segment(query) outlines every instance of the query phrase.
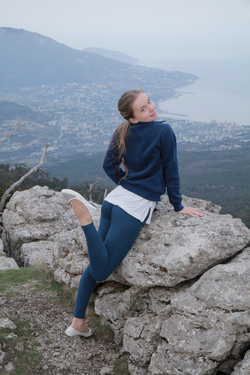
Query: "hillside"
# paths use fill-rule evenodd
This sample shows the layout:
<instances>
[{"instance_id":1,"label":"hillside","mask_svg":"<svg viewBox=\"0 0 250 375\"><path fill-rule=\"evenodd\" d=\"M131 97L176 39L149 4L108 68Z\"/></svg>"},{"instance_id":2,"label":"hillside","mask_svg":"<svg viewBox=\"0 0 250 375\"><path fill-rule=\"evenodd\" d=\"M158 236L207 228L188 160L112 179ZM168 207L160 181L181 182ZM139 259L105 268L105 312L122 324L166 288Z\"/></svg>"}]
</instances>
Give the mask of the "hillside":
<instances>
[{"instance_id":1,"label":"hillside","mask_svg":"<svg viewBox=\"0 0 250 375\"><path fill-rule=\"evenodd\" d=\"M91 82L92 80L103 76L109 70L114 70L121 69L121 65L113 60L108 60L100 55L96 56L85 52L79 51L57 42L52 39L36 33L32 33L25 30L19 30L11 28L0 28L0 48L2 52L0 60L1 67L0 78L1 87L8 87L12 88L20 86L34 86L44 84L60 84L77 81L83 83Z\"/></svg>"},{"instance_id":2,"label":"hillside","mask_svg":"<svg viewBox=\"0 0 250 375\"><path fill-rule=\"evenodd\" d=\"M102 48L92 47L88 47L90 48L84 48L83 51L92 53L96 53L101 55L112 59L130 64L135 64L139 62L139 60L138 59L118 51L111 50Z\"/></svg>"},{"instance_id":3,"label":"hillside","mask_svg":"<svg viewBox=\"0 0 250 375\"><path fill-rule=\"evenodd\" d=\"M4 101L0 102L0 121L11 120L25 118L28 116L30 116L34 122L43 123L47 121L53 117L54 116L44 112L33 111L30 107L7 101Z\"/></svg>"},{"instance_id":4,"label":"hillside","mask_svg":"<svg viewBox=\"0 0 250 375\"><path fill-rule=\"evenodd\" d=\"M170 81L181 82L183 79L194 80L198 78L193 75L176 72L167 72L162 70L136 66L120 62L100 55L77 50L57 42L52 39L39 34L30 32L25 30L4 27L0 29L0 51L1 49L0 62L1 67L0 76L0 88L14 88L32 86L49 85L60 85L74 82L84 84L95 82L112 81L117 83L127 81L125 82L131 85L139 84L142 80L146 83L150 81L152 85L152 73L157 83Z\"/></svg>"}]
</instances>

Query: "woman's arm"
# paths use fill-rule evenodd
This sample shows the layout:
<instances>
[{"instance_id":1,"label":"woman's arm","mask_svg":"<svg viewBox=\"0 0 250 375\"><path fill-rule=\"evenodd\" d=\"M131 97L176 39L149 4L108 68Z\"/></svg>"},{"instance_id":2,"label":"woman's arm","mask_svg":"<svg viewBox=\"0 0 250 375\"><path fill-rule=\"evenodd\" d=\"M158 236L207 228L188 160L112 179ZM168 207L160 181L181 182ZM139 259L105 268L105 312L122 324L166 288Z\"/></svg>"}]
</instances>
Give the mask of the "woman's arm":
<instances>
[{"instance_id":1,"label":"woman's arm","mask_svg":"<svg viewBox=\"0 0 250 375\"><path fill-rule=\"evenodd\" d=\"M162 145L161 150L161 157L163 162L164 174L164 181L170 203L174 206L175 211L178 212L183 209L182 201L182 197L180 191L180 180L178 168L177 151L176 137L171 127L167 125L162 135L161 141Z\"/></svg>"},{"instance_id":2,"label":"woman's arm","mask_svg":"<svg viewBox=\"0 0 250 375\"><path fill-rule=\"evenodd\" d=\"M201 217L205 215L198 209L190 207L185 207L181 204L182 198L180 191L180 181L178 169L177 150L176 138L172 128L168 126L162 140L163 145L162 150L162 156L164 168L164 178L166 187L170 202L173 205L176 212L195 217L199 216Z\"/></svg>"},{"instance_id":3,"label":"woman's arm","mask_svg":"<svg viewBox=\"0 0 250 375\"><path fill-rule=\"evenodd\" d=\"M111 180L117 184L118 184L119 180L126 174L118 165L118 161L119 153L116 146L115 145L114 134L113 136L108 149L105 156L103 164L103 168L106 173L110 178Z\"/></svg>"}]
</instances>

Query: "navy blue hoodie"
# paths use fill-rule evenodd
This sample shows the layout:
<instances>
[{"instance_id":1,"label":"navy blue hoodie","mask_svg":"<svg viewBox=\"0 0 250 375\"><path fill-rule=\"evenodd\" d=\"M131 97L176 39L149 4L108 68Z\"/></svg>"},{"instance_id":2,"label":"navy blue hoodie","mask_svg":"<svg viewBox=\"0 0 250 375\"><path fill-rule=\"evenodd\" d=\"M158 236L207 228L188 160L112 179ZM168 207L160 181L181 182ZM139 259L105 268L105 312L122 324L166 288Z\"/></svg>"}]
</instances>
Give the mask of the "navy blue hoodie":
<instances>
[{"instance_id":1,"label":"navy blue hoodie","mask_svg":"<svg viewBox=\"0 0 250 375\"><path fill-rule=\"evenodd\" d=\"M165 193L166 187L170 202L174 207L175 211L180 211L184 208L181 203L182 199L180 191L180 181L178 169L176 138L174 133L171 127L163 121L152 121L154 122L144 123L140 122L136 124L131 124L126 143L126 152L124 156L124 160L128 168L129 172L126 178L119 183L119 180L126 174L117 164L119 154L117 148L114 144L114 134L104 160L103 167L108 176L116 183L121 185L126 189L142 197L152 201L160 201L160 196Z\"/></svg>"}]
</instances>

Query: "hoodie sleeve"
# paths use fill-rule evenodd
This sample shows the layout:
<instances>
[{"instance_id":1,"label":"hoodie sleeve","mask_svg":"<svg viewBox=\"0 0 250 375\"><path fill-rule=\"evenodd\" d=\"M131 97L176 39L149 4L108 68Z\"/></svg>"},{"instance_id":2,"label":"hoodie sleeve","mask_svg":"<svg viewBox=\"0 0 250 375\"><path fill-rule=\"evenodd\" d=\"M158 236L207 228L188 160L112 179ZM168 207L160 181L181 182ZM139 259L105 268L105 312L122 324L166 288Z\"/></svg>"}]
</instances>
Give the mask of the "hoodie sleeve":
<instances>
[{"instance_id":1,"label":"hoodie sleeve","mask_svg":"<svg viewBox=\"0 0 250 375\"><path fill-rule=\"evenodd\" d=\"M161 149L161 156L163 161L164 175L164 182L167 189L167 195L168 193L170 203L174 206L174 209L177 213L183 209L183 205L181 204L182 200L182 196L180 192L180 180L178 168L177 151L176 137L171 127L167 125L166 129L163 133L161 139L162 148Z\"/></svg>"},{"instance_id":2,"label":"hoodie sleeve","mask_svg":"<svg viewBox=\"0 0 250 375\"><path fill-rule=\"evenodd\" d=\"M108 149L105 156L103 164L103 168L106 173L112 181L116 184L118 184L119 180L126 174L118 165L118 161L119 155L117 148L115 145L115 140L114 135L113 135Z\"/></svg>"}]
</instances>

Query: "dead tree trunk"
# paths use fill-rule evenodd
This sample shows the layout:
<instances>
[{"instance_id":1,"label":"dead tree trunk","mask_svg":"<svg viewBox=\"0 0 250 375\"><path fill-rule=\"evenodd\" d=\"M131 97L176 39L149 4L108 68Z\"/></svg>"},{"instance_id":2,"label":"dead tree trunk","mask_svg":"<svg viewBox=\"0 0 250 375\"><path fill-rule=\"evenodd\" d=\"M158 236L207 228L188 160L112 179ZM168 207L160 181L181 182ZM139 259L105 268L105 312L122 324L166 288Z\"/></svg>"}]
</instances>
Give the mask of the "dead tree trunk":
<instances>
[{"instance_id":1,"label":"dead tree trunk","mask_svg":"<svg viewBox=\"0 0 250 375\"><path fill-rule=\"evenodd\" d=\"M0 204L0 215L2 215L3 208L6 200L10 195L11 192L18 186L23 182L23 180L33 173L39 171L40 168L42 164L48 148L50 145L51 144L47 144L45 148L44 152L41 158L40 163L36 166L30 169L30 171L28 172L23 176L16 182L9 187L5 192L2 197ZM2 221L1 218L0 221Z\"/></svg>"}]
</instances>

